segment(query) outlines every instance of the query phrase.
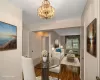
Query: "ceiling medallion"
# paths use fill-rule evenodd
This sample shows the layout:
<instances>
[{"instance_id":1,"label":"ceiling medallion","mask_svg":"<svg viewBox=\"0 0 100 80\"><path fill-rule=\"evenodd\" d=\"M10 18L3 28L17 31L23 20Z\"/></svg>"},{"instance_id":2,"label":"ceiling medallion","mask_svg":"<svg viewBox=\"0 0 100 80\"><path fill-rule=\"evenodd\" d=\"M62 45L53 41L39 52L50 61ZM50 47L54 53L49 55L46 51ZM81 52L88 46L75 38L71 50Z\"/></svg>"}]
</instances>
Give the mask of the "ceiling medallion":
<instances>
[{"instance_id":1,"label":"ceiling medallion","mask_svg":"<svg viewBox=\"0 0 100 80\"><path fill-rule=\"evenodd\" d=\"M54 16L55 10L50 4L51 3L47 0L45 0L41 3L43 4L38 8L38 16L41 18L46 19L50 19Z\"/></svg>"}]
</instances>

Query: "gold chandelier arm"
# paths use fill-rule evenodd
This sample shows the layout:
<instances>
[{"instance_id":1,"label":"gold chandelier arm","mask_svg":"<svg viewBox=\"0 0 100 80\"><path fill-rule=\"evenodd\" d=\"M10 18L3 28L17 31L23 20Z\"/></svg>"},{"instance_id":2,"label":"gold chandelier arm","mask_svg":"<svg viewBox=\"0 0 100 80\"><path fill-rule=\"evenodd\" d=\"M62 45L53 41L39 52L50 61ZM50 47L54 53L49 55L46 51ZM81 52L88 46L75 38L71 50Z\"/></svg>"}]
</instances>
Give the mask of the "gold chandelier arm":
<instances>
[{"instance_id":1,"label":"gold chandelier arm","mask_svg":"<svg viewBox=\"0 0 100 80\"><path fill-rule=\"evenodd\" d=\"M47 1L49 0L45 0L43 1Z\"/></svg>"}]
</instances>

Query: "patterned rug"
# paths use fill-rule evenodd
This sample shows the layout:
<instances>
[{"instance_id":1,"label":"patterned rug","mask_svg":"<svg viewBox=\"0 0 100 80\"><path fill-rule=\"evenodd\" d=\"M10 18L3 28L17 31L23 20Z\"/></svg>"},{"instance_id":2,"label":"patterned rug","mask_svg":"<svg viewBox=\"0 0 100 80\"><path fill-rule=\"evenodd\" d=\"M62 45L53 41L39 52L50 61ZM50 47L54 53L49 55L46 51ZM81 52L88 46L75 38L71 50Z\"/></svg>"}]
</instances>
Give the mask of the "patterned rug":
<instances>
[{"instance_id":1,"label":"patterned rug","mask_svg":"<svg viewBox=\"0 0 100 80\"><path fill-rule=\"evenodd\" d=\"M58 78L53 77L49 76L49 80L58 80ZM41 76L37 77L36 76L36 80L41 80ZM61 80L60 78L59 80Z\"/></svg>"}]
</instances>

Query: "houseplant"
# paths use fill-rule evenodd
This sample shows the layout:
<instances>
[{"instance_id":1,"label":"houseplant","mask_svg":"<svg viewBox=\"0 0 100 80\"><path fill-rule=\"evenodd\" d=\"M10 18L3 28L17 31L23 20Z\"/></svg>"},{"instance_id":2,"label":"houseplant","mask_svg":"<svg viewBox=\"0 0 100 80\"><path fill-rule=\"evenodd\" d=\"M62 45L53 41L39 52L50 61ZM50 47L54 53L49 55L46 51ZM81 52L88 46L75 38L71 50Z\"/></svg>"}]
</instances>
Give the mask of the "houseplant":
<instances>
[{"instance_id":1,"label":"houseplant","mask_svg":"<svg viewBox=\"0 0 100 80\"><path fill-rule=\"evenodd\" d=\"M46 62L47 60L47 58L48 54L46 50L43 50L42 53L43 62Z\"/></svg>"}]
</instances>

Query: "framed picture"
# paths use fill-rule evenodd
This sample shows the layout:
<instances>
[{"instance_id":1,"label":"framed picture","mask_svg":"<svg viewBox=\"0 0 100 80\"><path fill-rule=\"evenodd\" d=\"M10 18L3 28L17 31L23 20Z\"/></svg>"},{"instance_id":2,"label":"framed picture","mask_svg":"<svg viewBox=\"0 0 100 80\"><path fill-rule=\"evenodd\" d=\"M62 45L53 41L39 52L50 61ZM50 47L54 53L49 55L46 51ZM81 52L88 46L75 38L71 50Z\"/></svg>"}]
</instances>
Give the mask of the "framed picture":
<instances>
[{"instance_id":1,"label":"framed picture","mask_svg":"<svg viewBox=\"0 0 100 80\"><path fill-rule=\"evenodd\" d=\"M17 30L16 26L12 25L2 22L0 22L0 51L9 50L13 49L17 49Z\"/></svg>"},{"instance_id":2,"label":"framed picture","mask_svg":"<svg viewBox=\"0 0 100 80\"><path fill-rule=\"evenodd\" d=\"M87 52L96 57L97 55L97 48L96 50L97 44L97 29L96 31L97 25L97 19L95 19L88 25L87 30Z\"/></svg>"}]
</instances>

